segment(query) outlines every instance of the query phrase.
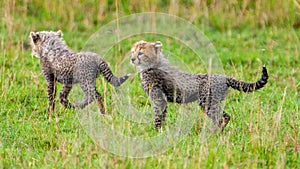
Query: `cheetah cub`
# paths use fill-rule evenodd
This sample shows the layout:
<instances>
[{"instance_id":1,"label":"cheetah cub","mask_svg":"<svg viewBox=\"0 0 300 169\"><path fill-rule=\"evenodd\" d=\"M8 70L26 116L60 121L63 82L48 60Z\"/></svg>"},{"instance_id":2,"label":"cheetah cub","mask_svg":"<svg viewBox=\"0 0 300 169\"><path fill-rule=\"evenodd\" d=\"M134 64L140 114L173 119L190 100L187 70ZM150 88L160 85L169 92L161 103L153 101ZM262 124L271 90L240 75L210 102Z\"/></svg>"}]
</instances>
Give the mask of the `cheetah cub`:
<instances>
[{"instance_id":1,"label":"cheetah cub","mask_svg":"<svg viewBox=\"0 0 300 169\"><path fill-rule=\"evenodd\" d=\"M75 52L70 49L62 38L63 35L61 31L53 32L55 31L42 31L40 32L30 32L30 41L33 55L40 59L42 67L42 71L47 82L48 88L47 87L49 105L48 108L49 112L53 111L55 107L56 81L57 81L63 84L63 88L59 95L59 100L62 105L67 108L83 108L96 99L97 99L99 108L102 113L105 112L102 101L103 99L100 93L97 91L95 86L96 80L100 73L103 74L104 78L115 87L120 86L129 76L127 75L120 78L115 77L107 63L100 56L95 53L89 52ZM74 84L79 83L85 95L83 100L72 105L67 98Z\"/></svg>"},{"instance_id":2,"label":"cheetah cub","mask_svg":"<svg viewBox=\"0 0 300 169\"><path fill-rule=\"evenodd\" d=\"M237 90L247 92L252 92L261 88L267 83L268 75L266 67L263 67L261 79L253 83L248 83L240 81L228 76L216 74L191 74L182 72L177 68L169 64L169 62L164 57L162 53L162 43L158 41L154 43L144 41L140 41L133 45L132 50L131 63L139 69L141 74L142 85L144 90L153 102L155 115L154 120L155 128L160 128L162 123L165 119L167 111L167 102L186 103L197 101L200 106L205 109L203 110L213 122L216 127L220 127L222 132L230 120L230 116L226 113L222 111L220 103L224 100L230 87Z\"/></svg>"}]
</instances>

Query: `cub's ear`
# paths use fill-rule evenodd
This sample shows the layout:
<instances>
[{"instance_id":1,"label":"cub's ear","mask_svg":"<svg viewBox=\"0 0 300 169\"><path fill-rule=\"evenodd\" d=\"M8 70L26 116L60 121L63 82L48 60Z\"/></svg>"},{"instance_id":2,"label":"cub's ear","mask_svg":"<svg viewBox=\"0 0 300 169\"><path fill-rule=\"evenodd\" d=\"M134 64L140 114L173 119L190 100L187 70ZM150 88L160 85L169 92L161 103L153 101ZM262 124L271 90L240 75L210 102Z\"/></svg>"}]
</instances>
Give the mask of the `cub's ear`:
<instances>
[{"instance_id":1,"label":"cub's ear","mask_svg":"<svg viewBox=\"0 0 300 169\"><path fill-rule=\"evenodd\" d=\"M156 41L154 44L156 54L160 53L161 52L162 44L160 41Z\"/></svg>"},{"instance_id":2,"label":"cub's ear","mask_svg":"<svg viewBox=\"0 0 300 169\"><path fill-rule=\"evenodd\" d=\"M57 33L58 37L59 35L59 38L62 38L63 34L61 30L57 31Z\"/></svg>"},{"instance_id":3,"label":"cub's ear","mask_svg":"<svg viewBox=\"0 0 300 169\"><path fill-rule=\"evenodd\" d=\"M33 41L34 43L38 43L37 42L40 38L39 34L34 32L30 32L30 37Z\"/></svg>"},{"instance_id":4,"label":"cub's ear","mask_svg":"<svg viewBox=\"0 0 300 169\"><path fill-rule=\"evenodd\" d=\"M147 43L146 41L142 40L139 41L135 44L138 45L143 45Z\"/></svg>"}]
</instances>

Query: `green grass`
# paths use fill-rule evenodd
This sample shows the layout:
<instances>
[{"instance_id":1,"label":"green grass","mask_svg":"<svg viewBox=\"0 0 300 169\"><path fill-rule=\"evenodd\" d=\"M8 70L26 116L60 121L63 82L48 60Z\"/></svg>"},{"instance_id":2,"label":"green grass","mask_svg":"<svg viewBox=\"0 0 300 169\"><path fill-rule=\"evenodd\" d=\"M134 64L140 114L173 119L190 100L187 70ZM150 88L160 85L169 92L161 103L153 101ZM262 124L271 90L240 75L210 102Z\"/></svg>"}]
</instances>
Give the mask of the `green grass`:
<instances>
[{"instance_id":1,"label":"green grass","mask_svg":"<svg viewBox=\"0 0 300 169\"><path fill-rule=\"evenodd\" d=\"M299 94L300 76L299 67L300 63L299 44L300 31L295 26L299 14L296 1L258 1L254 3L246 1L230 1L226 4L218 1L195 2L191 1L182 2L178 5L168 1L151 1L143 3L139 1L124 1L118 2L118 17L125 16L137 12L153 11L170 13L187 19L201 29L213 43L221 60L226 74L247 81L252 81L259 78L262 65L266 65L270 75L269 83L263 89L251 94L246 94L231 90L224 106L225 111L231 115L232 119L223 134L218 133L209 135L204 141L200 132L204 127L205 115L199 110L198 122L194 124L185 138L160 155L142 159L135 159L117 156L102 149L86 132L80 123L75 110L65 110L57 101L57 107L50 122L48 118L46 84L37 58L31 56L28 39L29 31L42 30L63 30L64 38L69 46L76 51L80 51L89 37L103 25L116 18L116 1L96 1L64 3L60 1L30 1L13 1L5 0L0 2L0 14L1 18L0 35L0 168L300 168L300 114L299 108L300 98ZM115 125L116 129L120 128L124 134L152 137L159 134L152 127L152 123L146 123L136 124L129 121L123 124L123 117L120 110L113 106L114 94L115 90L100 77L97 82L97 87L106 98L107 109L113 113L111 118L106 119L107 124ZM124 70L134 72L135 70L129 63L129 59L125 57L133 43L138 39L156 40L157 36L147 35L134 37L120 42L120 51L117 45L109 51L107 59L117 75L125 74ZM205 65L198 61L193 59L195 55L181 44L167 37L160 37L166 51L179 58L187 65L186 71L198 73L206 73ZM128 91L137 108L143 109L146 104L145 113L151 114L145 118L151 118L152 109L145 94L142 90L138 72L117 91ZM167 124L172 127L179 116L176 112L180 107L175 104L170 104ZM62 85L57 85L60 90Z\"/></svg>"}]
</instances>

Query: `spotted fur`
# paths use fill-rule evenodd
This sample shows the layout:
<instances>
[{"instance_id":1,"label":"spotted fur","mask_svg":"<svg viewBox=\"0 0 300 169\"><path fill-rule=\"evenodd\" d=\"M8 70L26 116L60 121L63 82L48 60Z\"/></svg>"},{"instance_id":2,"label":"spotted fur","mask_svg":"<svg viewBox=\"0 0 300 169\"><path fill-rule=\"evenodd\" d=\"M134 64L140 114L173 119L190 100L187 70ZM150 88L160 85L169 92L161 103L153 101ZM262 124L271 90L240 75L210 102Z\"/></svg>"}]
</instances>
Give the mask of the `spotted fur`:
<instances>
[{"instance_id":1,"label":"spotted fur","mask_svg":"<svg viewBox=\"0 0 300 169\"><path fill-rule=\"evenodd\" d=\"M120 86L128 77L128 75L119 78L115 77L107 63L100 56L95 53L89 52L75 52L70 49L62 38L63 35L61 31L56 32L50 31L42 31L40 32L30 32L30 39L32 50L32 54L38 58L39 58L42 66L42 71L47 82L48 88L47 87L49 106L49 111L53 111L55 107L56 81L57 81L63 84L63 88L59 95L59 100L62 105L67 108L83 108L90 103L96 98L101 112L105 112L102 102L102 95L97 91L95 86L96 80L100 73L103 74L104 78L115 87ZM79 83L85 94L85 96L83 100L72 105L67 98L74 84Z\"/></svg>"},{"instance_id":2,"label":"spotted fur","mask_svg":"<svg viewBox=\"0 0 300 169\"><path fill-rule=\"evenodd\" d=\"M155 128L160 128L162 123L165 119L167 111L167 102L186 103L197 101L200 106L204 108L204 112L210 117L215 125L220 127L222 131L230 120L230 116L222 110L220 103L224 100L230 87L237 90L247 92L252 92L261 88L267 83L268 75L266 67L263 67L261 79L253 83L248 83L240 81L228 76L216 74L191 74L182 72L177 68L169 64L169 62L164 57L162 53L162 43L158 41L154 43L142 41L138 41L132 48L131 53L132 51L131 63L140 69L143 88L154 104L154 109L155 115L154 120Z\"/></svg>"}]
</instances>

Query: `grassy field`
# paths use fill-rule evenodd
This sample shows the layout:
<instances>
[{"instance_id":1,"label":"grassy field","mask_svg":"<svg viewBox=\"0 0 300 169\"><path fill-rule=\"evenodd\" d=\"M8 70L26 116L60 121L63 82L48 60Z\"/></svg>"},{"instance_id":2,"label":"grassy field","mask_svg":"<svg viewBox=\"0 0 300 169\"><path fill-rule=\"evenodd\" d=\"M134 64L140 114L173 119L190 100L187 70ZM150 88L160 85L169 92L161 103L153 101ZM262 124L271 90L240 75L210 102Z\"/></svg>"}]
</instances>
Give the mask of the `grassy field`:
<instances>
[{"instance_id":1,"label":"grassy field","mask_svg":"<svg viewBox=\"0 0 300 169\"><path fill-rule=\"evenodd\" d=\"M32 1L2 0L0 4L0 50L0 168L300 168L300 113L299 109L300 73L299 69L300 61L300 50L299 12L300 6L297 0L291 1L280 0L260 1L234 0L224 1L181 1L177 3L173 1L150 1L144 2L136 0L130 1L63 1ZM210 134L203 142L201 133L204 123L205 115L199 111L199 122L192 126L191 130L183 140L175 144L164 153L146 158L131 158L117 156L102 149L87 133L82 126L74 110L65 110L57 101L57 107L50 122L48 115L46 85L38 59L32 56L28 38L30 31L49 30L62 30L67 44L75 51L81 51L90 36L105 24L120 17L139 12L162 12L179 16L196 25L213 43L223 65L224 73L246 81L252 81L258 79L263 65L267 66L270 76L269 82L263 89L251 94L246 94L231 90L224 106L227 113L231 114L232 119L223 133ZM127 66L128 70L135 71L129 63L129 59L124 58L133 43L140 38L148 40L154 40L155 36L139 36L123 41L108 52L110 65L118 75L126 74L118 69L119 64ZM175 43L167 38L161 38L164 48L181 58L192 73L206 73L204 66L200 61L195 61L193 53L180 47L180 43ZM120 90L131 88L131 97L137 100L137 105L147 105L146 94L142 91L138 73L134 73L133 77ZM125 134L154 136L159 133L152 129L152 124L138 125L127 123ZM108 110L114 110L111 106L113 89L100 77L97 82L97 87L101 93L105 93ZM176 118L176 105L170 104L167 123L171 126ZM108 123L120 125L122 117L114 113ZM60 90L62 85L57 85ZM148 106L150 112L152 107Z\"/></svg>"}]
</instances>

